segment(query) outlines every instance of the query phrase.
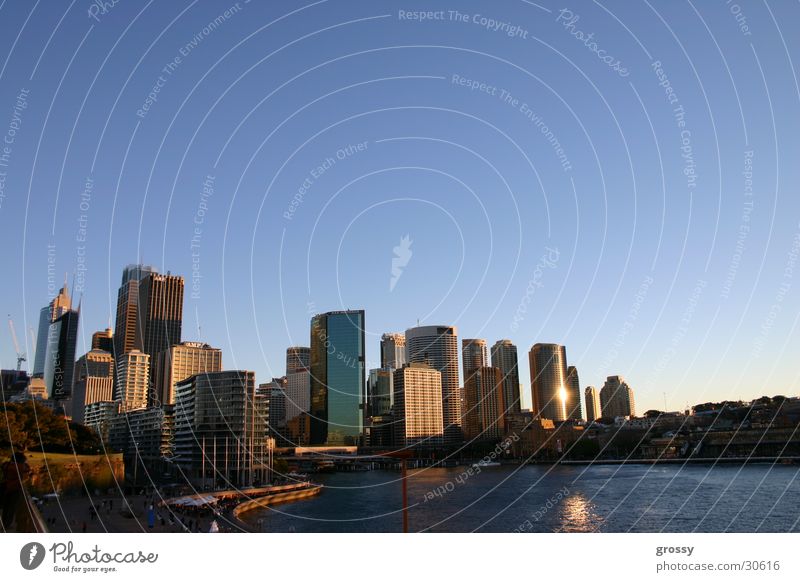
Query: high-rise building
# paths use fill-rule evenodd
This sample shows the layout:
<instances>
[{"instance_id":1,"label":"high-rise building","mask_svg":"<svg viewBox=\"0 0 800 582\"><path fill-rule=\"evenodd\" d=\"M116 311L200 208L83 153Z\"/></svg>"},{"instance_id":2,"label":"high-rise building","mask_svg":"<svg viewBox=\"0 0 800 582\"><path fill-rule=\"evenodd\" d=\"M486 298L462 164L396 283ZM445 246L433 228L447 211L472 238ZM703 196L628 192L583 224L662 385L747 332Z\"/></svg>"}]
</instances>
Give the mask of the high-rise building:
<instances>
[{"instance_id":1,"label":"high-rise building","mask_svg":"<svg viewBox=\"0 0 800 582\"><path fill-rule=\"evenodd\" d=\"M395 447L440 447L444 441L444 434L442 384L442 373L425 363L410 363L393 372L393 381L395 412L394 416L395 438Z\"/></svg>"},{"instance_id":2,"label":"high-rise building","mask_svg":"<svg viewBox=\"0 0 800 582\"><path fill-rule=\"evenodd\" d=\"M143 335L141 350L150 355L151 359L155 359L159 353L181 342L182 320L182 311L184 288L184 280L182 276L176 276L169 274L163 275L151 272L146 274L139 282L139 306L137 314L137 326Z\"/></svg>"},{"instance_id":3,"label":"high-rise building","mask_svg":"<svg viewBox=\"0 0 800 582\"><path fill-rule=\"evenodd\" d=\"M294 346L286 349L286 375L299 371L310 369L310 347Z\"/></svg>"},{"instance_id":4,"label":"high-rise building","mask_svg":"<svg viewBox=\"0 0 800 582\"><path fill-rule=\"evenodd\" d=\"M570 411L574 410L574 404L571 400L572 396L567 386L567 364L565 347L557 344L536 343L529 352L529 358L532 392L533 412L535 416L559 422L570 419Z\"/></svg>"},{"instance_id":5,"label":"high-rise building","mask_svg":"<svg viewBox=\"0 0 800 582\"><path fill-rule=\"evenodd\" d=\"M148 396L150 365L150 355L135 349L118 356L115 361L116 367L115 399L120 401L120 407L122 412L146 407L148 403Z\"/></svg>"},{"instance_id":6,"label":"high-rise building","mask_svg":"<svg viewBox=\"0 0 800 582\"><path fill-rule=\"evenodd\" d=\"M134 349L143 350L143 334L137 327L139 307L139 288L141 279L148 274L157 272L152 266L131 264L127 266L123 271L121 286L118 291L116 318L116 325L114 335L114 357L120 356Z\"/></svg>"},{"instance_id":7,"label":"high-rise building","mask_svg":"<svg viewBox=\"0 0 800 582\"><path fill-rule=\"evenodd\" d=\"M71 400L72 412L72 419L78 422L84 422L86 406L95 402L113 400L114 366L114 361L111 353L100 349L93 349L78 359L75 365L73 392Z\"/></svg>"},{"instance_id":8,"label":"high-rise building","mask_svg":"<svg viewBox=\"0 0 800 582\"><path fill-rule=\"evenodd\" d=\"M110 429L119 409L119 401L107 400L109 401L99 401L86 405L84 413L84 424L96 431L104 443L109 442Z\"/></svg>"},{"instance_id":9,"label":"high-rise building","mask_svg":"<svg viewBox=\"0 0 800 582\"><path fill-rule=\"evenodd\" d=\"M461 423L461 393L459 383L459 373L457 328L452 326L419 326L405 331L407 359L411 363L426 363L441 373L442 395L442 410L444 426L444 441L446 445L456 444L462 440Z\"/></svg>"},{"instance_id":10,"label":"high-rise building","mask_svg":"<svg viewBox=\"0 0 800 582\"><path fill-rule=\"evenodd\" d=\"M222 350L200 342L182 342L182 343L174 345L158 354L155 360L153 374L155 385L153 404L170 405L175 403L174 390L177 383L196 374L208 372L217 372L222 370Z\"/></svg>"},{"instance_id":11,"label":"high-rise building","mask_svg":"<svg viewBox=\"0 0 800 582\"><path fill-rule=\"evenodd\" d=\"M604 418L629 417L635 416L635 404L633 391L625 380L623 376L617 375L613 376L608 376L606 381L600 392L602 415Z\"/></svg>"},{"instance_id":12,"label":"high-rise building","mask_svg":"<svg viewBox=\"0 0 800 582\"><path fill-rule=\"evenodd\" d=\"M565 387L568 394L567 414L569 419L578 420L582 420L581 409L581 393L578 372L575 366L568 366L567 371L567 375Z\"/></svg>"},{"instance_id":13,"label":"high-rise building","mask_svg":"<svg viewBox=\"0 0 800 582\"><path fill-rule=\"evenodd\" d=\"M44 373L44 377L48 392L48 398L61 402L66 401L71 397L74 377L74 367L77 342L79 318L79 310L68 309L51 323L48 330Z\"/></svg>"},{"instance_id":14,"label":"high-rise building","mask_svg":"<svg viewBox=\"0 0 800 582\"><path fill-rule=\"evenodd\" d=\"M35 377L44 377L50 324L71 309L71 299L67 290L66 280L64 285L56 296L44 307L40 311L36 341L36 348L32 376Z\"/></svg>"},{"instance_id":15,"label":"high-rise building","mask_svg":"<svg viewBox=\"0 0 800 582\"><path fill-rule=\"evenodd\" d=\"M502 374L499 368L486 366L471 370L465 384L464 436L469 441L498 440L504 435L504 412L503 387Z\"/></svg>"},{"instance_id":16,"label":"high-rise building","mask_svg":"<svg viewBox=\"0 0 800 582\"><path fill-rule=\"evenodd\" d=\"M93 350L102 350L111 353L113 357L114 350L113 335L113 331L110 327L102 331L93 332L91 348Z\"/></svg>"},{"instance_id":17,"label":"high-rise building","mask_svg":"<svg viewBox=\"0 0 800 582\"><path fill-rule=\"evenodd\" d=\"M267 405L266 411L268 431L269 436L275 439L284 446L292 444L286 440L286 429L287 425L286 418L287 405L286 388L288 383L285 377L283 378L273 378L271 382L260 384L256 390L256 393L265 397Z\"/></svg>"},{"instance_id":18,"label":"high-rise building","mask_svg":"<svg viewBox=\"0 0 800 582\"><path fill-rule=\"evenodd\" d=\"M307 368L300 368L287 373L286 380L286 417L285 419L287 423L302 413L307 413L310 409L310 399L311 379L310 370Z\"/></svg>"},{"instance_id":19,"label":"high-rise building","mask_svg":"<svg viewBox=\"0 0 800 582\"><path fill-rule=\"evenodd\" d=\"M370 370L367 383L366 413L368 417L389 415L392 410L394 393L393 384L393 368L379 368Z\"/></svg>"},{"instance_id":20,"label":"high-rise building","mask_svg":"<svg viewBox=\"0 0 800 582\"><path fill-rule=\"evenodd\" d=\"M357 445L363 430L362 406L365 381L365 353L364 310L349 310L324 313L313 317L311 321L311 444L316 445Z\"/></svg>"},{"instance_id":21,"label":"high-rise building","mask_svg":"<svg viewBox=\"0 0 800 582\"><path fill-rule=\"evenodd\" d=\"M489 360L486 340L482 339L462 339L462 350L463 374L465 382L472 371L489 365Z\"/></svg>"},{"instance_id":22,"label":"high-rise building","mask_svg":"<svg viewBox=\"0 0 800 582\"><path fill-rule=\"evenodd\" d=\"M266 411L266 395L256 393L254 372L247 371L223 371L199 374L178 383L176 390L176 395L173 449L179 464L190 477L210 483L217 482L235 486L248 485L263 478L258 475L264 468L264 460L267 454Z\"/></svg>"},{"instance_id":23,"label":"high-rise building","mask_svg":"<svg viewBox=\"0 0 800 582\"><path fill-rule=\"evenodd\" d=\"M585 403L586 417L589 422L595 421L602 417L600 401L600 392L593 386L587 386L585 390Z\"/></svg>"},{"instance_id":24,"label":"high-rise building","mask_svg":"<svg viewBox=\"0 0 800 582\"><path fill-rule=\"evenodd\" d=\"M400 333L384 333L381 338L380 347L381 367L388 369L396 369L400 368L407 362L406 351L406 343L405 336Z\"/></svg>"},{"instance_id":25,"label":"high-rise building","mask_svg":"<svg viewBox=\"0 0 800 582\"><path fill-rule=\"evenodd\" d=\"M491 349L491 366L500 369L503 383L503 396L505 408L507 413L519 413L521 409L519 374L517 348L509 339L503 339L496 342Z\"/></svg>"},{"instance_id":26,"label":"high-rise building","mask_svg":"<svg viewBox=\"0 0 800 582\"><path fill-rule=\"evenodd\" d=\"M52 323L50 314L51 310L50 304L40 309L39 321L37 331L35 355L32 376L35 377L43 377L44 373L49 325Z\"/></svg>"}]
</instances>

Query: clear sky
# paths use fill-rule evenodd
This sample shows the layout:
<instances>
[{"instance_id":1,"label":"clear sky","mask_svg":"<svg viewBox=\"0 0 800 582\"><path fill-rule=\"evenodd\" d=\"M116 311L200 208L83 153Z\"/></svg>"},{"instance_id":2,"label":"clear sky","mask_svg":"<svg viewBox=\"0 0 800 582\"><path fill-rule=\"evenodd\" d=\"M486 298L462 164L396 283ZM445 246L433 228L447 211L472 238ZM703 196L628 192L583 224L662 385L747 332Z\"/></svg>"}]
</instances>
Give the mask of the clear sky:
<instances>
[{"instance_id":1,"label":"clear sky","mask_svg":"<svg viewBox=\"0 0 800 582\"><path fill-rule=\"evenodd\" d=\"M524 406L529 404L527 350L536 342L562 342L584 385L601 386L606 375L623 374L634 388L639 411L713 400L798 393L800 202L798 191L800 92L794 66L800 62L800 5L793 3L646 1L549 3L524 1L119 2L102 9L87 0L54 3L7 0L0 3L0 234L4 272L0 298L33 362L31 327L66 271L83 296L79 354L95 331L112 323L122 267L139 260L186 277L183 337L222 347L225 367L256 370L258 382L283 374L286 345L307 345L312 313L345 308L365 308L369 362L377 362L379 334L423 323L458 325L460 337L511 338L520 348ZM0 333L0 365L15 366L10 332Z\"/></svg>"}]
</instances>

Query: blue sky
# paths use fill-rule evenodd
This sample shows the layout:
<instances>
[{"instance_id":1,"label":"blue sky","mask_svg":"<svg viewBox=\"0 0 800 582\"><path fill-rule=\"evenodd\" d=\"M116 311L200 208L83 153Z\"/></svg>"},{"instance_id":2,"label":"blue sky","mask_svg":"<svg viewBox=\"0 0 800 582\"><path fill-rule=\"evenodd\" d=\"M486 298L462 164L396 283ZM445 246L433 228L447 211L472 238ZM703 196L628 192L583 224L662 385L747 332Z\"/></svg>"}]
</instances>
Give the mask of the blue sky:
<instances>
[{"instance_id":1,"label":"blue sky","mask_svg":"<svg viewBox=\"0 0 800 582\"><path fill-rule=\"evenodd\" d=\"M797 195L800 92L792 61L800 60L796 4L657 2L385 2L120 2L102 12L87 0L54 5L9 0L0 5L0 133L12 140L1 168L0 238L6 270L0 300L33 354L30 329L48 298L48 245L52 245L56 283L82 270L82 346L112 319L122 267L138 260L187 277L183 339L201 339L224 349L225 367L254 369L260 382L283 373L285 346L307 344L310 314L342 308L365 308L369 361L377 362L379 334L423 323L456 324L462 337L511 338L520 348L522 380L528 386L527 351L536 341L564 343L584 385L601 385L606 375L625 374L634 389L639 410L721 399L797 393L799 290L794 278L800 241L800 199ZM391 288L393 250L407 234L411 253ZM14 354L9 332L0 334L0 363L13 368ZM412 13L433 11L423 22Z\"/></svg>"}]
</instances>

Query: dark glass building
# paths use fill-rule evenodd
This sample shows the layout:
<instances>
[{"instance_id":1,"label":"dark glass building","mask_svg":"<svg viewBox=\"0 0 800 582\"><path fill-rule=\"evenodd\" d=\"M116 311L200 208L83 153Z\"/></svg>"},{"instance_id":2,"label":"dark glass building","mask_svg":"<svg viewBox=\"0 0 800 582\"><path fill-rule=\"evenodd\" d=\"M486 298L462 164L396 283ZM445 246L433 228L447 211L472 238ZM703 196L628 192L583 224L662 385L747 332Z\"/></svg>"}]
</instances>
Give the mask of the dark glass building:
<instances>
[{"instance_id":1,"label":"dark glass building","mask_svg":"<svg viewBox=\"0 0 800 582\"><path fill-rule=\"evenodd\" d=\"M73 310L68 310L49 325L48 332L44 374L45 384L47 388L48 398L62 402L69 399L72 393L75 358L78 331L79 311Z\"/></svg>"},{"instance_id":2,"label":"dark glass building","mask_svg":"<svg viewBox=\"0 0 800 582\"><path fill-rule=\"evenodd\" d=\"M311 445L359 445L363 427L363 396L365 383L364 310L350 310L325 313L314 316L311 321L311 352L310 357L311 379L311 426L310 435Z\"/></svg>"}]
</instances>

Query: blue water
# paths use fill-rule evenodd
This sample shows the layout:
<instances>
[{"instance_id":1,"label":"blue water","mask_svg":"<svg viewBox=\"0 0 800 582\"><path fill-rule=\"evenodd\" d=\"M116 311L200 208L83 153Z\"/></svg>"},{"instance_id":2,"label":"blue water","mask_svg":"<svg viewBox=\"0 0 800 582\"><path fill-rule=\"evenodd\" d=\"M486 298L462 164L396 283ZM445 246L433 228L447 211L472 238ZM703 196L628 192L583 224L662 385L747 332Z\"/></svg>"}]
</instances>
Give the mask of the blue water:
<instances>
[{"instance_id":1,"label":"blue water","mask_svg":"<svg viewBox=\"0 0 800 582\"><path fill-rule=\"evenodd\" d=\"M733 466L639 466L595 466L510 466L483 468L480 473L464 477L465 468L431 468L408 471L409 531L462 532L506 532L521 531L544 532L800 532L800 467L763 465ZM314 480L326 486L321 494L314 498L246 514L245 521L264 532L402 532L402 496L399 472L375 471L369 472L314 475Z\"/></svg>"}]
</instances>

